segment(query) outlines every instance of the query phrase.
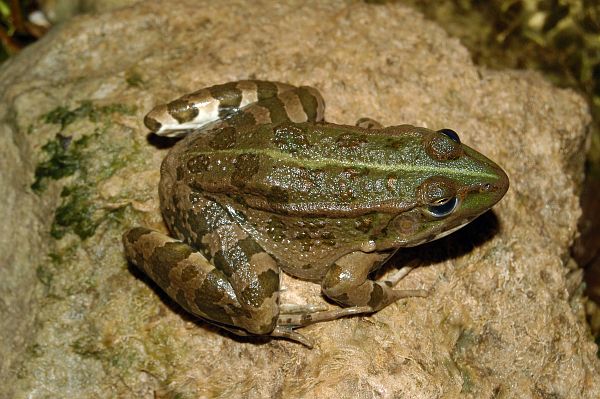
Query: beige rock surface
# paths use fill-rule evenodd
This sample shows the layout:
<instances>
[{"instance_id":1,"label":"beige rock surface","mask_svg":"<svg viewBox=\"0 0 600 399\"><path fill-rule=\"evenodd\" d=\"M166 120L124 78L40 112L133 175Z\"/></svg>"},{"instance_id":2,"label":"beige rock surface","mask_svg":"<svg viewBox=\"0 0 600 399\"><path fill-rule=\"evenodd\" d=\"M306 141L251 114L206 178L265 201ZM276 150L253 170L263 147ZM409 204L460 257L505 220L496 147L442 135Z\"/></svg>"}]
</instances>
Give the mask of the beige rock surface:
<instances>
[{"instance_id":1,"label":"beige rock surface","mask_svg":"<svg viewBox=\"0 0 600 399\"><path fill-rule=\"evenodd\" d=\"M64 397L215 397L514 398L600 398L600 363L583 317L578 275L570 266L569 247L575 235L586 126L590 121L584 101L572 92L556 89L535 74L523 72L492 72L475 67L464 47L417 13L396 3L382 6L349 1L290 1L282 4L266 1L243 2L184 1L148 1L110 13L78 18L62 26L0 68L0 185L4 200L0 218L0 397L29 398ZM511 190L494 210L448 238L400 253L394 264L419 259L423 263L402 282L402 288L431 287L431 297L403 300L370 317L357 317L311 326L302 331L319 342L313 350L282 340L238 339L189 317L124 262L119 236L128 226L142 224L162 228L156 200L159 164L167 149L149 144L140 119L153 104L204 86L246 77L313 85L321 90L328 104L327 120L347 124L365 115L389 124L409 123L433 128L454 127L464 141L501 164L511 177ZM287 298L322 302L317 285L286 278ZM62 179L41 179L36 193L31 189L37 164L38 175L58 173L52 166L62 165Z\"/></svg>"}]
</instances>

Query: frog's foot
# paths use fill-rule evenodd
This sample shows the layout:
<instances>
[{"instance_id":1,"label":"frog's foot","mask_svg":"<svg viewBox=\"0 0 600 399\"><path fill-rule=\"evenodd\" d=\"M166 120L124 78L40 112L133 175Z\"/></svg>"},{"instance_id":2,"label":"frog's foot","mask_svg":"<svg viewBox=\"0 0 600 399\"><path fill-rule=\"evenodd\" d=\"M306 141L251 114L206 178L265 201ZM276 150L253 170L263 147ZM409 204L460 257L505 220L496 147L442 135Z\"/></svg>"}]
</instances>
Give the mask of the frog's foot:
<instances>
[{"instance_id":1,"label":"frog's foot","mask_svg":"<svg viewBox=\"0 0 600 399\"><path fill-rule=\"evenodd\" d=\"M323 293L337 302L350 307L370 307L373 311L377 311L402 298L411 297L426 297L429 293L423 289L411 290L396 290L392 287L409 273L413 266L405 267L392 275L387 281L376 281L368 279L369 273L387 258L387 254L367 253L357 251L346 255L336 261L328 271L322 282Z\"/></svg>"},{"instance_id":2,"label":"frog's foot","mask_svg":"<svg viewBox=\"0 0 600 399\"><path fill-rule=\"evenodd\" d=\"M328 307L319 305L284 305L279 306L284 309L292 308L292 312L281 312L278 318L277 325L270 336L285 338L302 344L312 349L314 343L311 339L293 330L295 329L319 322L331 321L343 317L375 312L375 310L369 306L342 308L330 310L324 310Z\"/></svg>"},{"instance_id":3,"label":"frog's foot","mask_svg":"<svg viewBox=\"0 0 600 399\"><path fill-rule=\"evenodd\" d=\"M354 307L343 308L328 310L321 310L312 312L310 311L291 313L280 313L278 319L277 326L280 326L294 328L303 327L314 323L330 321L343 317L367 313L371 313L376 310L369 306L356 306Z\"/></svg>"},{"instance_id":4,"label":"frog's foot","mask_svg":"<svg viewBox=\"0 0 600 399\"><path fill-rule=\"evenodd\" d=\"M355 125L362 128L369 129L379 129L383 128L383 125L377 121L367 117L363 117L358 120L357 121Z\"/></svg>"}]
</instances>

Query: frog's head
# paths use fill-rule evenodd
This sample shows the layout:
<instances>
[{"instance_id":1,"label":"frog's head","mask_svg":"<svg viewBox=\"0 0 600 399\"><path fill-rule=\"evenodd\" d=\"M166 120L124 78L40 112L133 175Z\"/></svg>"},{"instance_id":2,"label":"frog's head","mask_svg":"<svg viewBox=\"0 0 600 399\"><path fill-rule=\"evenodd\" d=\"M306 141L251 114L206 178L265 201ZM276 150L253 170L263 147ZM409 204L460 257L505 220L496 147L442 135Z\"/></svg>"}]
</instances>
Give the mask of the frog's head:
<instances>
[{"instance_id":1,"label":"frog's head","mask_svg":"<svg viewBox=\"0 0 600 399\"><path fill-rule=\"evenodd\" d=\"M409 173L404 183L411 194L411 205L389 219L381 246L389 247L412 246L444 237L465 225L490 208L502 198L508 189L509 183L507 175L497 164L473 149L461 143L457 133L449 129L443 129L436 132L426 129L417 128L418 132L412 131L420 136L419 143L413 147L413 162L418 173ZM395 133L392 126L390 132Z\"/></svg>"}]
</instances>

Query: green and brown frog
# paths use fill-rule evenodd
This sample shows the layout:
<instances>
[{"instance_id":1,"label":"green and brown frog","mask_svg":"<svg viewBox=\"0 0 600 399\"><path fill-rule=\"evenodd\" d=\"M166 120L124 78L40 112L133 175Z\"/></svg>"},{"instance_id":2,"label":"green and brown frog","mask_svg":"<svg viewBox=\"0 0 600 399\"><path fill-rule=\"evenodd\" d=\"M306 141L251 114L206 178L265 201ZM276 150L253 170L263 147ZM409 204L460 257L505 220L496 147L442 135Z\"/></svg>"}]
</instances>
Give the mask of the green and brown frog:
<instances>
[{"instance_id":1,"label":"green and brown frog","mask_svg":"<svg viewBox=\"0 0 600 399\"><path fill-rule=\"evenodd\" d=\"M245 80L209 87L154 108L145 118L145 125L159 136L185 136L173 146L162 163L159 190L162 212L171 236L139 226L128 231L123 235L126 257L153 280L185 310L239 335L264 335L289 338L310 346L311 341L294 330L311 323L378 311L401 298L426 295L426 290L397 290L393 287L407 272L403 268L384 281L369 278L397 249L429 242L457 230L497 203L508 189L508 177L497 164L460 142L458 135L450 129L434 130L406 125L384 127L366 118L353 127L324 122L324 100L316 89L274 82ZM279 304L280 270L299 278L321 283L322 293L343 307L325 311L318 307Z\"/></svg>"}]
</instances>

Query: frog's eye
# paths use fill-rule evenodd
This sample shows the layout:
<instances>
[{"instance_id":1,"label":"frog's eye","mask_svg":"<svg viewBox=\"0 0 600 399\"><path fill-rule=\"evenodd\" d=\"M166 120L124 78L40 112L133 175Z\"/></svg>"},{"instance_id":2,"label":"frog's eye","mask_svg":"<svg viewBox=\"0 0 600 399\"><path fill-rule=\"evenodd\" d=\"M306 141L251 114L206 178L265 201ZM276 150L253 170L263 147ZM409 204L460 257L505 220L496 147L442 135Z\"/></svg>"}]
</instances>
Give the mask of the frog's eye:
<instances>
[{"instance_id":1,"label":"frog's eye","mask_svg":"<svg viewBox=\"0 0 600 399\"><path fill-rule=\"evenodd\" d=\"M454 141L458 143L461 143L460 139L457 133L454 131L450 129L440 129L442 130L438 130L437 132L445 135Z\"/></svg>"},{"instance_id":2,"label":"frog's eye","mask_svg":"<svg viewBox=\"0 0 600 399\"><path fill-rule=\"evenodd\" d=\"M429 212L435 217L443 217L447 216L453 212L456 208L459 201L457 197L450 198L446 198L441 200L436 201L436 203L428 206Z\"/></svg>"}]
</instances>

